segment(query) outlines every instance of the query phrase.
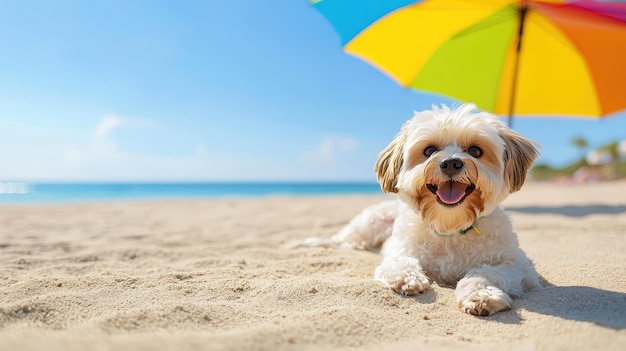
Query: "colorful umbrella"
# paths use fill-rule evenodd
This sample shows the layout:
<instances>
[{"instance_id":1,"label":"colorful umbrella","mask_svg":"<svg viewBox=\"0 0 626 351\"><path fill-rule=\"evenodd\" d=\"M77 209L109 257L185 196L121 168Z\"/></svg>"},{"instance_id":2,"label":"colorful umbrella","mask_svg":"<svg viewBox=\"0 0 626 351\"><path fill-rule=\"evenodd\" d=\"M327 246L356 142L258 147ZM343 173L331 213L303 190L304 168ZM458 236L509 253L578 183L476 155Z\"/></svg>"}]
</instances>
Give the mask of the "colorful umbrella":
<instances>
[{"instance_id":1,"label":"colorful umbrella","mask_svg":"<svg viewBox=\"0 0 626 351\"><path fill-rule=\"evenodd\" d=\"M626 108L626 1L556 0L338 0L315 0L313 4L331 23L340 36L345 51L371 64L387 74L402 86L419 90L437 92L457 99L476 103L481 109L509 116L509 124L512 115L558 115L603 116Z\"/></svg>"}]
</instances>

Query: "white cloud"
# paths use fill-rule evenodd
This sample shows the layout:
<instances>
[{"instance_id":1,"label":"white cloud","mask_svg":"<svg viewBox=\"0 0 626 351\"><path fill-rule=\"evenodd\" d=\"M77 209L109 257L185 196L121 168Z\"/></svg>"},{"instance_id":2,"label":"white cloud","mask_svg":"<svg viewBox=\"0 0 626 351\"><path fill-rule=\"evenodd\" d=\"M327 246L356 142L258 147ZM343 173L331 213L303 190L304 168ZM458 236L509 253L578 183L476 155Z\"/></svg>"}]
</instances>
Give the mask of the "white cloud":
<instances>
[{"instance_id":1,"label":"white cloud","mask_svg":"<svg viewBox=\"0 0 626 351\"><path fill-rule=\"evenodd\" d=\"M200 144L196 146L196 147L194 155L195 155L198 157L203 158L208 156L208 151L205 145L201 144Z\"/></svg>"},{"instance_id":2,"label":"white cloud","mask_svg":"<svg viewBox=\"0 0 626 351\"><path fill-rule=\"evenodd\" d=\"M123 148L122 136L133 138L135 144L144 140L151 140L151 129L159 125L148 120L140 120L108 114L95 123L91 129L69 135L60 134L55 130L34 134L22 129L23 136L12 142L0 137L0 180L49 181L209 181L232 180L243 181L266 180L307 180L360 179L371 173L371 159L357 153L358 142L350 136L332 135L322 138L306 152L291 150L285 155L283 144L268 143L258 150L229 151L227 147L199 141L185 152L174 155L165 155L156 151L132 152Z\"/></svg>"},{"instance_id":3,"label":"white cloud","mask_svg":"<svg viewBox=\"0 0 626 351\"><path fill-rule=\"evenodd\" d=\"M121 125L122 125L122 120L119 116L113 115L109 115L102 118L102 119L98 125L95 130L94 137L94 142L101 140L106 139L113 130Z\"/></svg>"},{"instance_id":4,"label":"white cloud","mask_svg":"<svg viewBox=\"0 0 626 351\"><path fill-rule=\"evenodd\" d=\"M118 157L118 151L115 141L110 137L113 130L122 125L123 121L121 117L113 115L109 115L102 118L95 128L88 143L79 143L75 142L65 146L62 152L62 161L64 165L73 168L81 168L89 166L95 162L97 165L105 163L107 160Z\"/></svg>"},{"instance_id":5,"label":"white cloud","mask_svg":"<svg viewBox=\"0 0 626 351\"><path fill-rule=\"evenodd\" d=\"M16 141L7 141L0 137L0 180L55 181L190 181L241 179L271 179L274 168L266 167L264 161L251 156L215 152L201 142L186 153L173 156L166 156L156 153L146 153L130 152L119 146L115 131L124 128L129 133L142 133L134 137L139 140L158 124L148 120L134 119L112 115L108 115L100 119L92 129L76 135L72 138L64 136L62 138L53 130L42 137L35 138L25 129L19 130L25 135ZM50 142L50 140L61 140L64 142Z\"/></svg>"},{"instance_id":6,"label":"white cloud","mask_svg":"<svg viewBox=\"0 0 626 351\"><path fill-rule=\"evenodd\" d=\"M357 147L357 141L353 138L348 136L333 135L324 137L320 143L316 146L315 150L307 152L303 155L303 160L307 163L312 163L329 168L333 167L336 163L343 155L352 151Z\"/></svg>"}]
</instances>

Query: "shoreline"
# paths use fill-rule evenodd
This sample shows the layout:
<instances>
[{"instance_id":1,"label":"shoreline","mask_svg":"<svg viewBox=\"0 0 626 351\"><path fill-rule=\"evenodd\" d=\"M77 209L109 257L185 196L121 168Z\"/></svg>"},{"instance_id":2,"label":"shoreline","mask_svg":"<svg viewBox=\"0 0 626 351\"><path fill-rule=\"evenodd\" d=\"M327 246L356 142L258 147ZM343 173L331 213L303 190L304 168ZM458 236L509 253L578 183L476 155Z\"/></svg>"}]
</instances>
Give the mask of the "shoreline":
<instances>
[{"instance_id":1,"label":"shoreline","mask_svg":"<svg viewBox=\"0 0 626 351\"><path fill-rule=\"evenodd\" d=\"M272 183L255 182L247 185L253 186L257 184L274 185L353 186L360 186L375 187L376 191L332 192L288 192L246 193L201 194L190 193L177 195L152 193L142 195L120 196L109 195L94 197L73 197L46 199L37 198L33 200L26 199L22 200L28 193L0 194L0 207L23 206L59 206L111 204L121 203L148 204L154 204L172 202L182 203L186 202L241 201L271 199L292 199L330 197L393 197L395 194L384 194L376 183L361 182L311 183L284 182ZM587 184L577 184L565 182L532 180L527 182L521 190L509 196L503 203L504 207L511 203L515 203L525 189L532 188L535 192L540 191L542 195L537 202L559 204L559 198L563 192L570 190L585 189L592 200L596 202L626 203L626 193L622 194L609 189L626 187L626 178ZM581 198L569 197L568 202L586 203L587 198ZM603 196L597 196L587 191L590 189L598 189ZM155 183L125 183L141 186L150 185L159 185ZM167 185L192 185L196 183L163 183ZM10 201L5 198L6 196L21 200ZM218 185L222 183L197 183L199 184ZM522 195L523 202L527 202L529 198ZM117 183L107 184L106 185L120 185ZM89 184L87 185L98 185L98 183ZM81 185L79 182L72 185Z\"/></svg>"}]
</instances>

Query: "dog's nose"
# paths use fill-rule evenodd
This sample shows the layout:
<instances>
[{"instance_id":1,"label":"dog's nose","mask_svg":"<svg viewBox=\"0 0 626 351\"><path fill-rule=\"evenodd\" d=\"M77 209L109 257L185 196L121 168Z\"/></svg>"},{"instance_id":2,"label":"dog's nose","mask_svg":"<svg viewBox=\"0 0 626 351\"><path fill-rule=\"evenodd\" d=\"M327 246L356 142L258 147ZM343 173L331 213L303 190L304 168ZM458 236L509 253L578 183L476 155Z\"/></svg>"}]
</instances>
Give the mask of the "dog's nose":
<instances>
[{"instance_id":1,"label":"dog's nose","mask_svg":"<svg viewBox=\"0 0 626 351\"><path fill-rule=\"evenodd\" d=\"M464 166L464 164L462 160L458 158L450 158L443 160L440 164L440 168L443 172L446 175L451 177L459 172Z\"/></svg>"}]
</instances>

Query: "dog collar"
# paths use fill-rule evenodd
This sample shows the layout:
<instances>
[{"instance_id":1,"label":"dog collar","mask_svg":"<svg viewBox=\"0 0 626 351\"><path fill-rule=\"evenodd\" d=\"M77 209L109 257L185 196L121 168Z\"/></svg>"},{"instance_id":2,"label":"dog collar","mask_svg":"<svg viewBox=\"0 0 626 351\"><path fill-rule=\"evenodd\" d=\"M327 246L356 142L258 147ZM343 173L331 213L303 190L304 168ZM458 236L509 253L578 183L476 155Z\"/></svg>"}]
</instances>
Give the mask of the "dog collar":
<instances>
[{"instance_id":1,"label":"dog collar","mask_svg":"<svg viewBox=\"0 0 626 351\"><path fill-rule=\"evenodd\" d=\"M434 225L431 224L431 228L434 232L436 235L444 237L450 237L456 234L463 235L467 234L472 229L477 236L481 236L482 234L480 230L478 229L477 224L477 223L479 219L478 217L471 226L465 229L460 230L456 233L449 234L445 234L441 233L436 230L435 231Z\"/></svg>"}]
</instances>

